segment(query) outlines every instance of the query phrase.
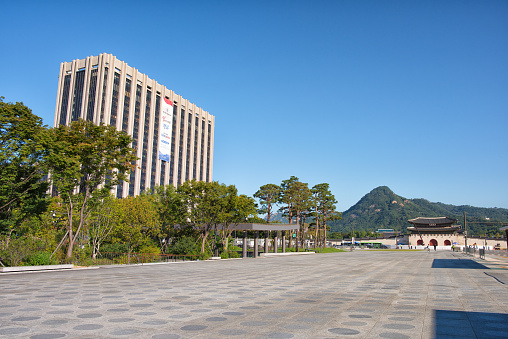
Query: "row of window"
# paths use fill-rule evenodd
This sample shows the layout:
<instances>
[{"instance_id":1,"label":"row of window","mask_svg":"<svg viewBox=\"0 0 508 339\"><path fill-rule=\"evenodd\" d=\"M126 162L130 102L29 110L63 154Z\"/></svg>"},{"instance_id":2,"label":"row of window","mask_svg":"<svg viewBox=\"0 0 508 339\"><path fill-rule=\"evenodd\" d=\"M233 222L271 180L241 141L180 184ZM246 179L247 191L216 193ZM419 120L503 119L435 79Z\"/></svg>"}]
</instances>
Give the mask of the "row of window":
<instances>
[{"instance_id":1,"label":"row of window","mask_svg":"<svg viewBox=\"0 0 508 339\"><path fill-rule=\"evenodd\" d=\"M148 155L148 138L150 134L150 115L152 95L151 87L147 86L146 91L146 102L143 123L143 137L138 146L141 108L142 84L139 80L135 85L134 118L133 129L131 135L133 139L132 147L136 149L140 146L142 147L139 163L140 172L134 170L130 175L128 187L128 194L133 196L135 191L136 175L140 176L139 187L142 193L146 188L147 163L151 160L150 187L154 187L156 183L156 171L157 161L161 161L161 169L158 183L164 184L167 171L169 175L168 182L173 183L173 176L174 164L178 163L177 174L177 182L193 179L208 181L210 170L211 131L211 121L208 125L206 174L203 170L205 147L205 120L203 120L200 127L198 113L193 121L192 112L188 111L188 118L185 122L186 113L185 106L181 106L180 125L179 152L175 155L178 104L174 104L170 163L168 167L165 162L158 159L159 119L161 104L161 97L160 92L156 92L155 103L151 159L147 159ZM67 72L64 78L62 92L62 99L60 109L60 124L66 124L69 101L72 97L71 121L76 121L81 115L81 107L83 98L87 91L84 87L85 74L86 70L84 68L77 71L75 75L73 92L71 97L71 73ZM115 68L111 98L109 125L117 126L119 109L121 74L119 69ZM84 119L94 121L95 98L98 87L98 69L95 64L91 69L88 93L88 102ZM132 77L127 75L125 81L121 127L123 131L128 132L132 86ZM104 67L104 72L100 110L100 116L97 117L98 123L104 123L105 106L108 77L108 67ZM186 163L182 164L182 155L184 144L184 127L187 121L186 155ZM119 185L116 192L118 197L123 197L123 185ZM194 156L191 160L191 141L194 141ZM197 165L199 161L200 178L198 178ZM192 160L192 177L190 176L191 166ZM194 131L194 139L192 140L192 131ZM200 147L200 154L198 154L198 144ZM169 172L165 168L169 167Z\"/></svg>"}]
</instances>

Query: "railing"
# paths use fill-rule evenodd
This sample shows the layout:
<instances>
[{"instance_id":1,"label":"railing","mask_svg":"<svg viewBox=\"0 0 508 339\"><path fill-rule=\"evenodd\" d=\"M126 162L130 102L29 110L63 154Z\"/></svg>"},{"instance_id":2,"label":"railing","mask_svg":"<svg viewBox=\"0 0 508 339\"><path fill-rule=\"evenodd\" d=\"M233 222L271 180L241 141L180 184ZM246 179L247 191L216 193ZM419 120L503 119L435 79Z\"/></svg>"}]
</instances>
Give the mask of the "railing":
<instances>
[{"instance_id":1,"label":"railing","mask_svg":"<svg viewBox=\"0 0 508 339\"><path fill-rule=\"evenodd\" d=\"M94 265L130 265L135 264L158 263L168 262L189 261L197 260L200 256L196 255L189 255L167 254L134 253L120 253L104 252L106 253L101 253L95 258L90 258L83 264Z\"/></svg>"}]
</instances>

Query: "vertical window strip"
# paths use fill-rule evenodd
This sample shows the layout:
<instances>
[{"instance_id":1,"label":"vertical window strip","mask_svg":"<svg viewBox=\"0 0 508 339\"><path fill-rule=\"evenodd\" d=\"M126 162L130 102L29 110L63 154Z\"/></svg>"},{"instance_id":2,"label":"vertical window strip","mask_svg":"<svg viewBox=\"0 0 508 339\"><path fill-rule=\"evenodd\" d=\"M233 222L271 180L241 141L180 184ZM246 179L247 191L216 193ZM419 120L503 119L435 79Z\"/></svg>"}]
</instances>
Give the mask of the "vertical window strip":
<instances>
[{"instance_id":1,"label":"vertical window strip","mask_svg":"<svg viewBox=\"0 0 508 339\"><path fill-rule=\"evenodd\" d=\"M69 91L71 75L69 74L65 76L64 81L63 91L62 98L62 102L60 112L60 125L66 125L67 118L67 114L69 98Z\"/></svg>"},{"instance_id":2,"label":"vertical window strip","mask_svg":"<svg viewBox=\"0 0 508 339\"><path fill-rule=\"evenodd\" d=\"M127 132L129 117L130 101L131 81L130 79L126 79L125 87L124 104L122 122L122 131ZM123 197L123 184L127 182L123 182L123 183L117 186L117 197L119 198Z\"/></svg>"},{"instance_id":3,"label":"vertical window strip","mask_svg":"<svg viewBox=\"0 0 508 339\"><path fill-rule=\"evenodd\" d=\"M104 72L103 86L102 91L101 110L99 124L105 123L104 122L104 112L105 108L106 92L108 77L108 67L105 67Z\"/></svg>"},{"instance_id":4,"label":"vertical window strip","mask_svg":"<svg viewBox=\"0 0 508 339\"><path fill-rule=\"evenodd\" d=\"M191 141L192 121L192 113L189 113L188 115L187 140L187 144L186 161L185 180L189 180L190 164L190 145Z\"/></svg>"},{"instance_id":5,"label":"vertical window strip","mask_svg":"<svg viewBox=\"0 0 508 339\"><path fill-rule=\"evenodd\" d=\"M165 176L166 163L165 161L161 161L161 165L160 180L160 186L164 186L165 184L165 180L164 182Z\"/></svg>"},{"instance_id":6,"label":"vertical window strip","mask_svg":"<svg viewBox=\"0 0 508 339\"><path fill-rule=\"evenodd\" d=\"M91 121L93 121L95 111L94 111L97 82L97 77L98 69L96 68L91 71L91 76L89 89L88 104L87 111L86 120Z\"/></svg>"},{"instance_id":7,"label":"vertical window strip","mask_svg":"<svg viewBox=\"0 0 508 339\"><path fill-rule=\"evenodd\" d=\"M182 176L182 164L183 154L184 136L185 116L185 110L181 109L180 133L179 146L178 167L178 180L177 185L180 185Z\"/></svg>"},{"instance_id":8,"label":"vertical window strip","mask_svg":"<svg viewBox=\"0 0 508 339\"><path fill-rule=\"evenodd\" d=\"M76 72L74 87L73 98L71 121L76 121L80 118L81 112L81 106L82 102L84 85L85 75L85 69L80 71Z\"/></svg>"},{"instance_id":9,"label":"vertical window strip","mask_svg":"<svg viewBox=\"0 0 508 339\"><path fill-rule=\"evenodd\" d=\"M177 106L179 106L175 103L174 102L173 109L173 118L172 131L171 152L170 160L169 179L169 184L173 184L173 175L174 165L177 160L176 161L175 152L175 146L176 140L175 142L176 134L177 113L178 109Z\"/></svg>"},{"instance_id":10,"label":"vertical window strip","mask_svg":"<svg viewBox=\"0 0 508 339\"><path fill-rule=\"evenodd\" d=\"M110 121L110 125L116 127L117 117L118 106L119 96L120 74L116 72L114 74L114 78L112 96L111 112Z\"/></svg>"},{"instance_id":11,"label":"vertical window strip","mask_svg":"<svg viewBox=\"0 0 508 339\"><path fill-rule=\"evenodd\" d=\"M200 166L200 173L201 179L202 181L206 181L206 179L203 171L204 153L204 148L205 130L205 122L203 119L201 126L201 143Z\"/></svg>"},{"instance_id":12,"label":"vertical window strip","mask_svg":"<svg viewBox=\"0 0 508 339\"><path fill-rule=\"evenodd\" d=\"M130 79L126 79L125 87L124 104L122 122L122 131L127 132L128 128L129 118L130 105L131 89L131 81Z\"/></svg>"},{"instance_id":13,"label":"vertical window strip","mask_svg":"<svg viewBox=\"0 0 508 339\"><path fill-rule=\"evenodd\" d=\"M206 182L209 182L210 180L209 171L210 173L210 157L211 139L211 125L209 122L208 127L207 148L207 159L206 178Z\"/></svg>"},{"instance_id":14,"label":"vertical window strip","mask_svg":"<svg viewBox=\"0 0 508 339\"><path fill-rule=\"evenodd\" d=\"M159 127L160 104L160 96L158 93L156 96L155 110L154 125L153 133L152 154L152 158L151 181L151 188L154 188L156 184L156 168L158 156L158 149Z\"/></svg>"},{"instance_id":15,"label":"vertical window strip","mask_svg":"<svg viewBox=\"0 0 508 339\"><path fill-rule=\"evenodd\" d=\"M137 155L138 144L139 130L139 122L141 99L141 93L142 87L138 84L136 87L134 116L133 129L132 135L133 139L132 148L136 150ZM136 160L132 162L132 166L133 164L135 169L131 170L129 181L130 181L129 186L129 195L134 196L136 180Z\"/></svg>"},{"instance_id":16,"label":"vertical window strip","mask_svg":"<svg viewBox=\"0 0 508 339\"><path fill-rule=\"evenodd\" d=\"M150 125L150 113L151 95L151 91L147 90L146 96L145 115L144 128L142 146L143 147L141 163L141 179L140 190L142 193L145 189L146 175L147 162L148 144L148 140Z\"/></svg>"},{"instance_id":17,"label":"vertical window strip","mask_svg":"<svg viewBox=\"0 0 508 339\"><path fill-rule=\"evenodd\" d=\"M194 140L194 145L193 164L193 177L194 179L198 179L197 174L197 162L198 158L197 153L198 139L199 135L198 130L199 132L199 118L197 117L195 117L195 121Z\"/></svg>"}]
</instances>

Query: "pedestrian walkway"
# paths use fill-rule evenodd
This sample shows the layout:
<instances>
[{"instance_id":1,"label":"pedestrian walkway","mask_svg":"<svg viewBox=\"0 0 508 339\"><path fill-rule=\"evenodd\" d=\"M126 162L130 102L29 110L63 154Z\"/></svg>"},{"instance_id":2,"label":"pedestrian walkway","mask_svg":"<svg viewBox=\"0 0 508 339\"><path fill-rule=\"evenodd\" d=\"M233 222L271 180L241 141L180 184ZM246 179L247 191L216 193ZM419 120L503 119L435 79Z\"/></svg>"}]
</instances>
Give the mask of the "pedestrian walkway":
<instances>
[{"instance_id":1,"label":"pedestrian walkway","mask_svg":"<svg viewBox=\"0 0 508 339\"><path fill-rule=\"evenodd\" d=\"M78 270L9 274L0 274L0 338L234 338L490 338L508 338L508 270L498 263L473 259L461 253L411 251L354 251L341 253L192 262L137 266L107 267L91 270Z\"/></svg>"}]
</instances>

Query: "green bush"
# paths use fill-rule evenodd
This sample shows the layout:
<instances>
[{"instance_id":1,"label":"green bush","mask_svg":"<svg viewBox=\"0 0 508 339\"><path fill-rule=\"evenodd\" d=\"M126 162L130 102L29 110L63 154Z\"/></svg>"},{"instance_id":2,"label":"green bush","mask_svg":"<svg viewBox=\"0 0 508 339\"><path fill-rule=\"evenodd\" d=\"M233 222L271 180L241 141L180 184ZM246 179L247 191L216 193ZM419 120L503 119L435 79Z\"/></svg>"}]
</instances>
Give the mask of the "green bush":
<instances>
[{"instance_id":1,"label":"green bush","mask_svg":"<svg viewBox=\"0 0 508 339\"><path fill-rule=\"evenodd\" d=\"M139 249L139 253L156 254L160 254L160 248L153 244L144 244L146 245L142 245Z\"/></svg>"},{"instance_id":2,"label":"green bush","mask_svg":"<svg viewBox=\"0 0 508 339\"><path fill-rule=\"evenodd\" d=\"M221 253L220 257L222 258L220 259L236 258L240 258L241 256L238 252L234 251L226 251L222 253Z\"/></svg>"},{"instance_id":3,"label":"green bush","mask_svg":"<svg viewBox=\"0 0 508 339\"><path fill-rule=\"evenodd\" d=\"M198 244L197 244L195 239L192 237L187 236L183 236L174 243L168 249L168 253L171 254L178 254L189 255L198 254L200 251Z\"/></svg>"},{"instance_id":4,"label":"green bush","mask_svg":"<svg viewBox=\"0 0 508 339\"><path fill-rule=\"evenodd\" d=\"M118 243L106 244L108 243L101 245L100 252L103 253L108 253L106 252L113 253L127 253L129 250L128 246L126 244Z\"/></svg>"},{"instance_id":5,"label":"green bush","mask_svg":"<svg viewBox=\"0 0 508 339\"><path fill-rule=\"evenodd\" d=\"M49 258L51 257L51 253L47 252L37 252L27 258L26 264L30 266L50 265L54 265L58 264L58 261L54 258Z\"/></svg>"}]
</instances>

